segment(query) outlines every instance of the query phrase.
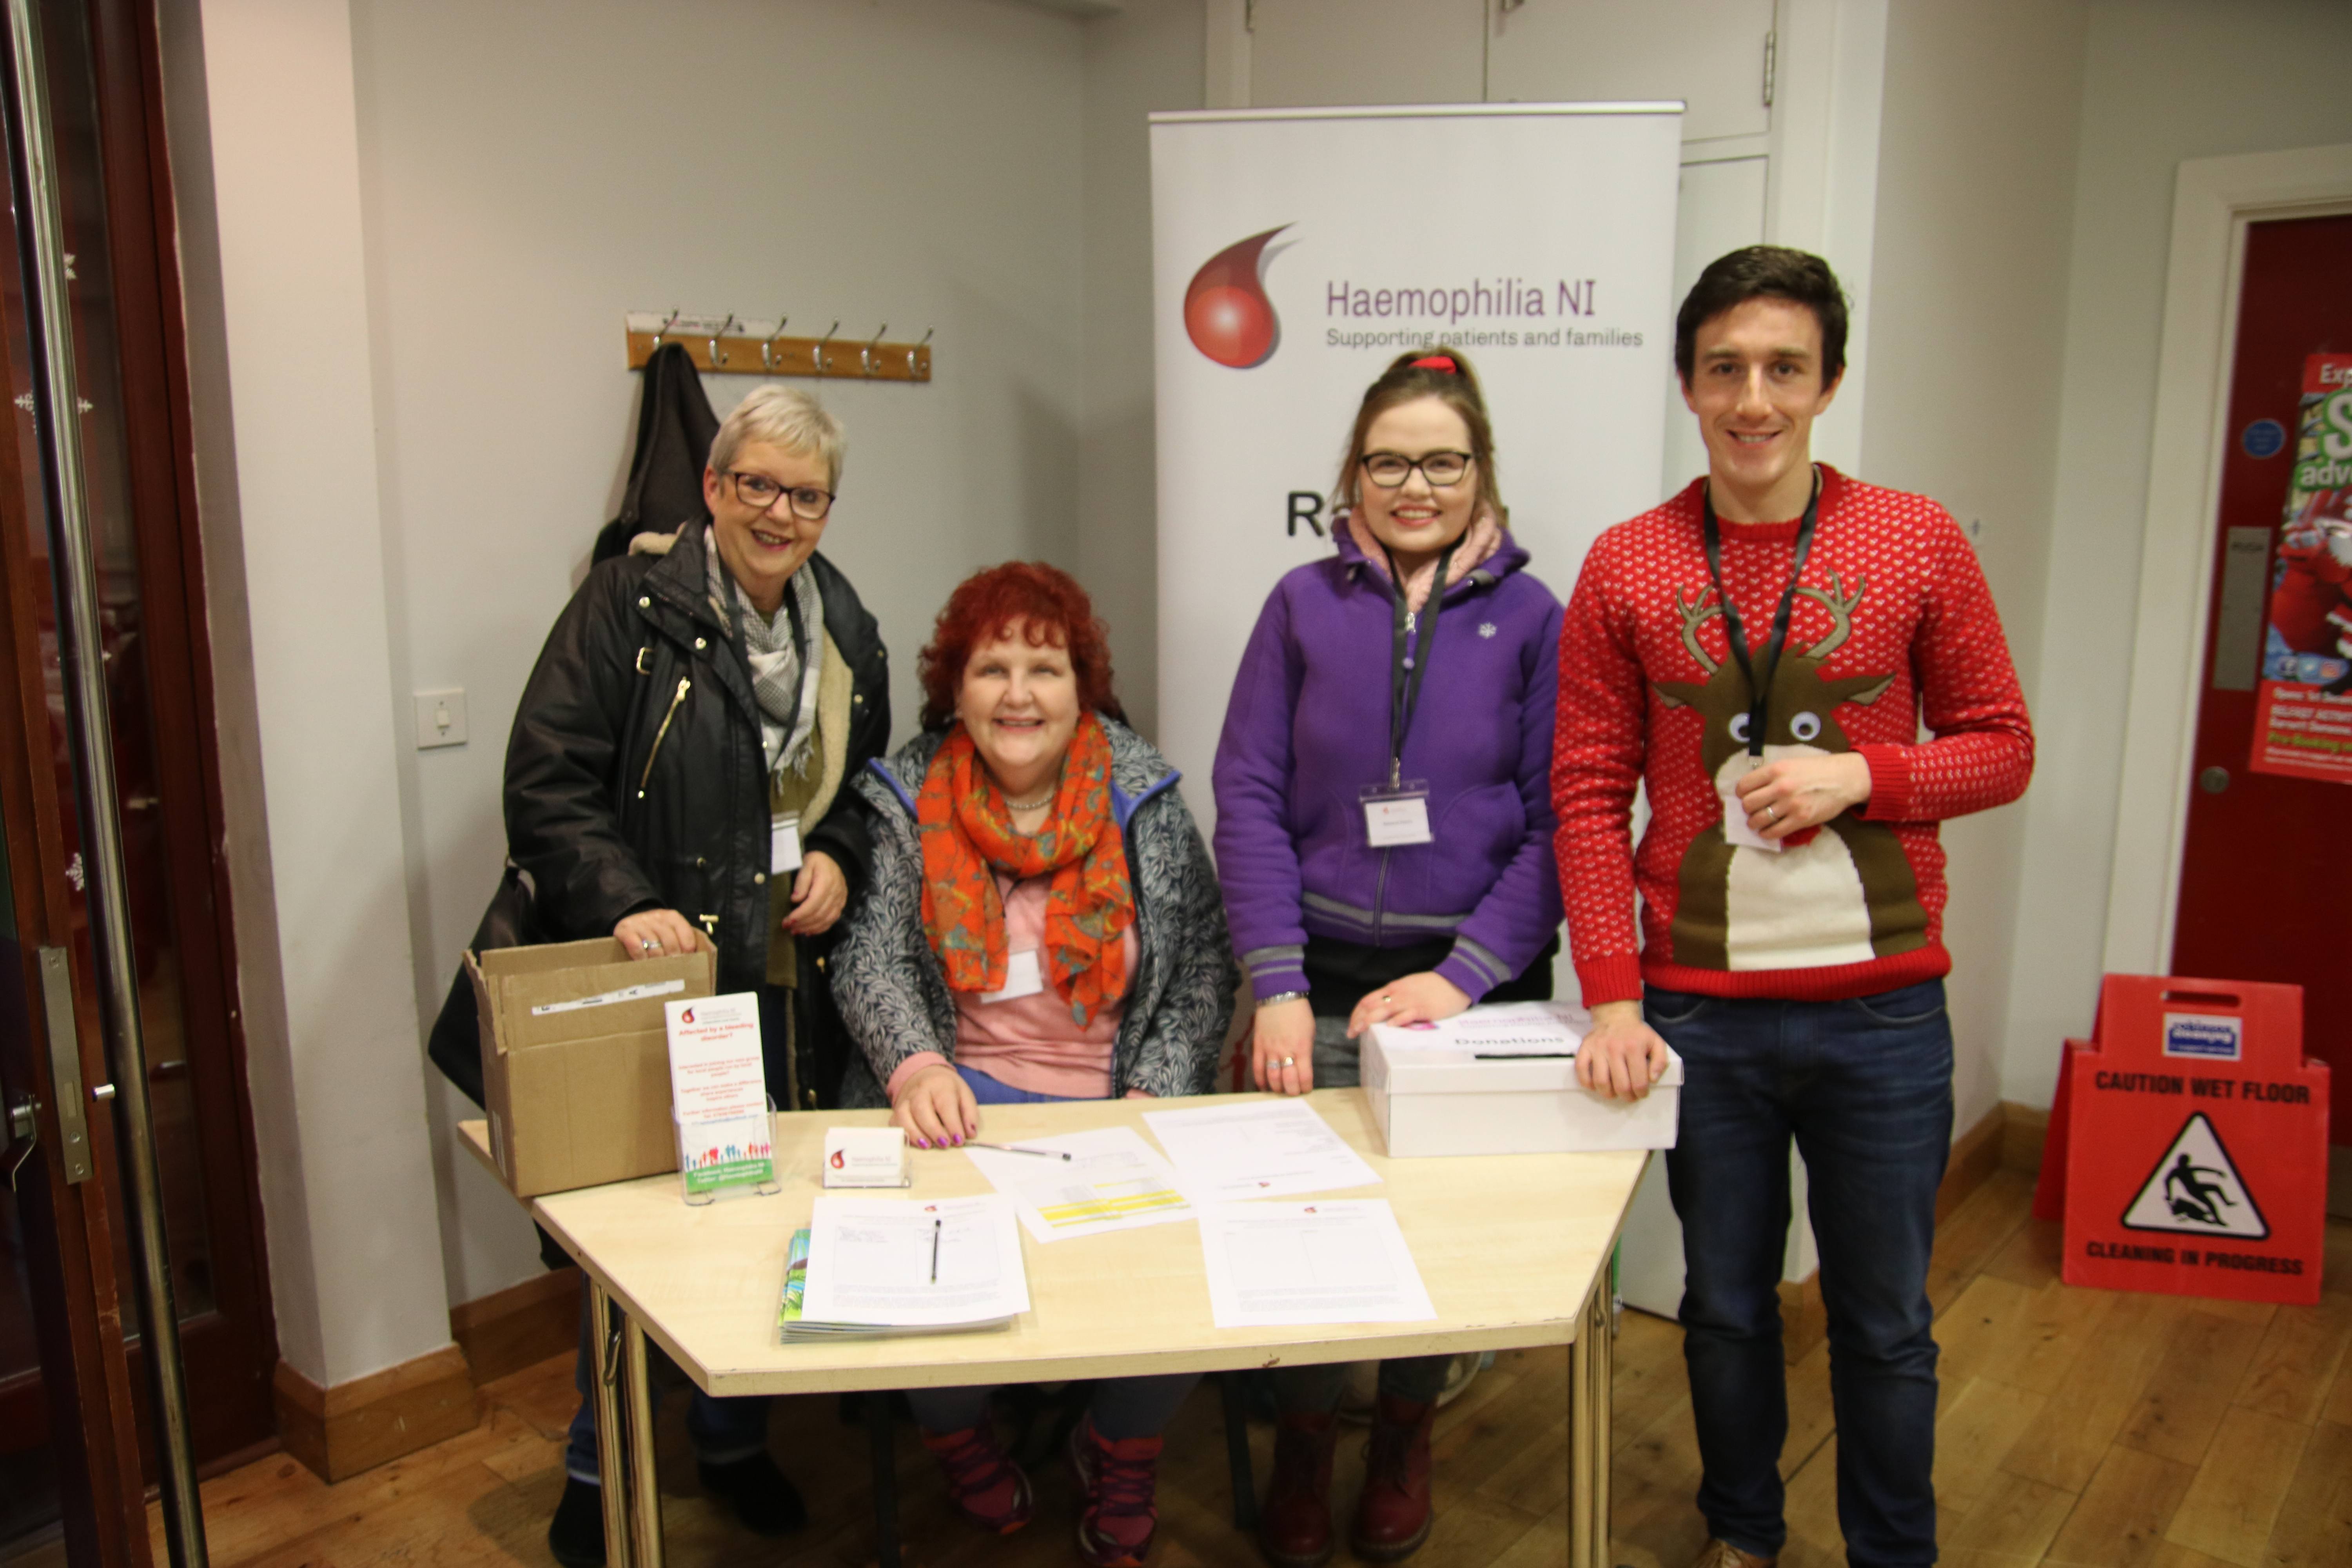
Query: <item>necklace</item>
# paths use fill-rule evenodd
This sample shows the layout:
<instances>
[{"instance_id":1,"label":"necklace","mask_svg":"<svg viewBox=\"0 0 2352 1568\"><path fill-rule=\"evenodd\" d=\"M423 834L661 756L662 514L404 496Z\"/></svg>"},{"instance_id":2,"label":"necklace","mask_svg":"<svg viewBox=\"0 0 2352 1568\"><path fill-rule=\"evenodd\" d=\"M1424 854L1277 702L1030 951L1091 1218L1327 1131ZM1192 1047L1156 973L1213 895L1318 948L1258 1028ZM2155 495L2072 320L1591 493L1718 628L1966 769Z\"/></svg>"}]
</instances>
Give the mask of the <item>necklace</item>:
<instances>
[{"instance_id":1,"label":"necklace","mask_svg":"<svg viewBox=\"0 0 2352 1568\"><path fill-rule=\"evenodd\" d=\"M1047 794L1033 801L1017 801L1011 799L1008 795L1004 797L1006 805L1011 809L1016 811L1026 811L1039 809L1050 805L1055 797L1055 792L1051 790Z\"/></svg>"}]
</instances>

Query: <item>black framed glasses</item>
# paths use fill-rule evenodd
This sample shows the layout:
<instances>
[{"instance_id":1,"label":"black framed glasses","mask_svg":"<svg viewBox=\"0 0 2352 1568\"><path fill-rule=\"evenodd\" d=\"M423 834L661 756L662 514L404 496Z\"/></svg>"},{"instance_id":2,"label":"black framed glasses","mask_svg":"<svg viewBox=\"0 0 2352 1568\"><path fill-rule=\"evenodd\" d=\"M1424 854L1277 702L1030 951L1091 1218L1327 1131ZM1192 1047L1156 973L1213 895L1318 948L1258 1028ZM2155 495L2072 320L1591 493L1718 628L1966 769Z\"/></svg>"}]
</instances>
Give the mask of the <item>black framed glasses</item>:
<instances>
[{"instance_id":1,"label":"black framed glasses","mask_svg":"<svg viewBox=\"0 0 2352 1568\"><path fill-rule=\"evenodd\" d=\"M1398 453L1381 451L1364 454L1360 464L1371 483L1385 489L1402 487L1416 468L1433 489L1448 487L1460 482L1467 474L1475 460L1470 454L1454 450L1440 450L1428 453L1418 458L1409 458Z\"/></svg>"},{"instance_id":2,"label":"black framed glasses","mask_svg":"<svg viewBox=\"0 0 2352 1568\"><path fill-rule=\"evenodd\" d=\"M789 497L791 513L803 521L820 521L827 516L835 493L814 486L787 487L762 474L731 469L725 476L731 484L737 500L742 504L762 512L772 510L780 498Z\"/></svg>"}]
</instances>

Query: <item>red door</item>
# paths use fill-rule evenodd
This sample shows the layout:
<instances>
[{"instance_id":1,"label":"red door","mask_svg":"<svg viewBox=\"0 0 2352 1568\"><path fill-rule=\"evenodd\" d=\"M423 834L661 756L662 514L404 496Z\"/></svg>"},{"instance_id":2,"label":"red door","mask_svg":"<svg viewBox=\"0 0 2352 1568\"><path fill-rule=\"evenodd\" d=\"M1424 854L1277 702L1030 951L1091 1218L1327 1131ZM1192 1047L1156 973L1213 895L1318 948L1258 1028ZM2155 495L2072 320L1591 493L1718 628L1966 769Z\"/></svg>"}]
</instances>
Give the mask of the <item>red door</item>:
<instances>
[{"instance_id":1,"label":"red door","mask_svg":"<svg viewBox=\"0 0 2352 1568\"><path fill-rule=\"evenodd\" d=\"M2352 879L2338 851L2352 826L2352 215L2253 223L2248 230L2229 398L2227 443L2215 533L2211 599L2171 972L2180 975L2294 983L2305 987L2305 1050L2332 1065L2331 1142L2352 1145L2352 968L2345 942L2352 928Z\"/></svg>"}]
</instances>

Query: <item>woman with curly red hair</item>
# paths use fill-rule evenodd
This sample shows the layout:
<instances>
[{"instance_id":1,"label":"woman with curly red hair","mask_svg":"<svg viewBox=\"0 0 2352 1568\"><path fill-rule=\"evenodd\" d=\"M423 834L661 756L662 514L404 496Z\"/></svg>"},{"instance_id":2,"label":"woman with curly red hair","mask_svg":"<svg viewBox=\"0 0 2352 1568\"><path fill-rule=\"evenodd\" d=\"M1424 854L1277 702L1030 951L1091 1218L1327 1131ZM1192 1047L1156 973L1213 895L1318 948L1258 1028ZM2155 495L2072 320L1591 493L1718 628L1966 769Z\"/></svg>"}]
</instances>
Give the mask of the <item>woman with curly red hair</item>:
<instances>
[{"instance_id":1,"label":"woman with curly red hair","mask_svg":"<svg viewBox=\"0 0 2352 1568\"><path fill-rule=\"evenodd\" d=\"M1014 562L974 574L954 591L920 657L924 732L890 757L871 763L856 786L874 816L872 868L834 957L833 992L857 1051L843 1085L844 1104L885 1104L918 1148L953 1148L978 1135L982 1105L1209 1092L1238 981L1217 880L1171 764L1123 722L1104 632L1082 587L1054 567ZM1070 1458L1087 1497L1076 1533L1081 1559L1093 1565L1140 1564L1152 1537L1159 1434L1198 1375L1104 1379L1072 1436ZM987 1414L991 1387L913 1390L908 1396L961 1511L985 1530L1008 1534L1031 1518L1030 1483L1000 1446Z\"/></svg>"}]
</instances>

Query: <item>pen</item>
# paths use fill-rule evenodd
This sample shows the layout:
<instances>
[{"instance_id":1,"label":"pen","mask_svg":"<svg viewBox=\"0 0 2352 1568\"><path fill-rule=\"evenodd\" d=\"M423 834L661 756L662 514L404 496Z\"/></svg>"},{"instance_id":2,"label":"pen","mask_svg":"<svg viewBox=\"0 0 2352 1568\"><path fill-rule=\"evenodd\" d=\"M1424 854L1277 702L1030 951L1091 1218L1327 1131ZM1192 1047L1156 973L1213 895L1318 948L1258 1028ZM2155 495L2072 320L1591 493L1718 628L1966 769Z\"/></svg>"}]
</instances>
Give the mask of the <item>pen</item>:
<instances>
[{"instance_id":1,"label":"pen","mask_svg":"<svg viewBox=\"0 0 2352 1568\"><path fill-rule=\"evenodd\" d=\"M938 1266L941 1230L943 1220L935 1217L934 1229L933 1247L931 1250L930 1282L936 1283L938 1275Z\"/></svg>"},{"instance_id":2,"label":"pen","mask_svg":"<svg viewBox=\"0 0 2352 1568\"><path fill-rule=\"evenodd\" d=\"M993 1151L1034 1155L1042 1157L1057 1157L1066 1162L1070 1161L1073 1157L1069 1152L984 1142L969 1140L963 1147L988 1149Z\"/></svg>"},{"instance_id":3,"label":"pen","mask_svg":"<svg viewBox=\"0 0 2352 1568\"><path fill-rule=\"evenodd\" d=\"M1576 1052L1530 1053L1504 1052L1500 1053L1475 1053L1474 1060L1574 1059Z\"/></svg>"}]
</instances>

